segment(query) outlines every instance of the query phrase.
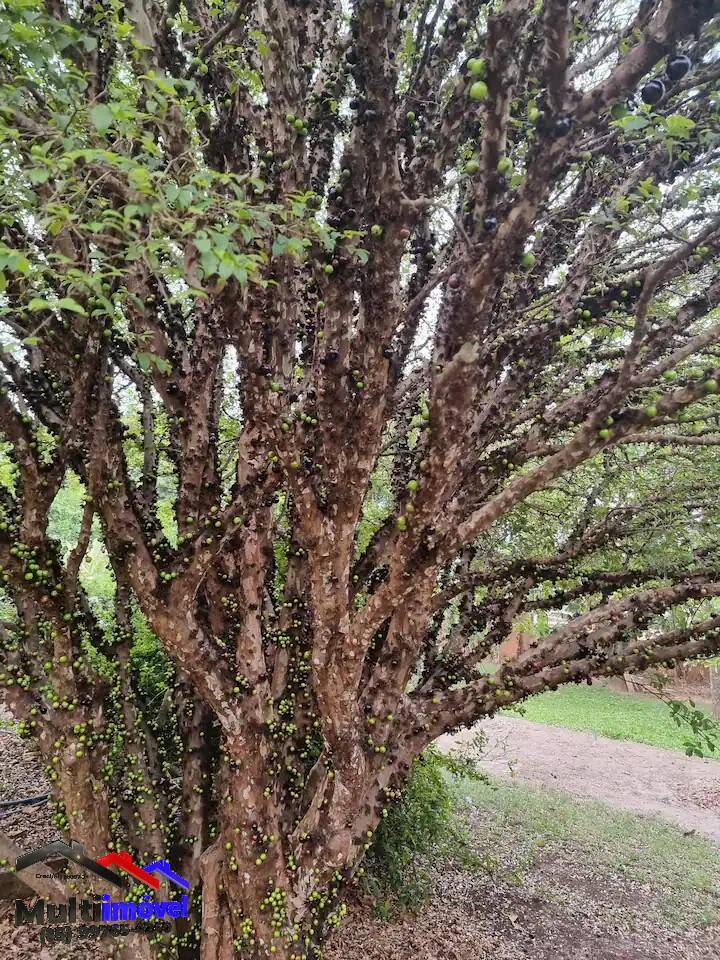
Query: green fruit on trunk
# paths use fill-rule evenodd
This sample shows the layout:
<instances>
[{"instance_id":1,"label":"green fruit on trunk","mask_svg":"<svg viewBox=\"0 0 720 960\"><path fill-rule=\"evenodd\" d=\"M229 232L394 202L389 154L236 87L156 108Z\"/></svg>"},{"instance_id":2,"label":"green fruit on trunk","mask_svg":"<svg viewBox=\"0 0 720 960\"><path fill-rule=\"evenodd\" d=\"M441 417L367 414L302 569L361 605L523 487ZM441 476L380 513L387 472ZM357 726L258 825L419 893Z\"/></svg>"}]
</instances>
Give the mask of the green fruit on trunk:
<instances>
[{"instance_id":1,"label":"green fruit on trunk","mask_svg":"<svg viewBox=\"0 0 720 960\"><path fill-rule=\"evenodd\" d=\"M467 70L473 77L482 78L485 76L486 66L484 59L480 58L470 58L467 63Z\"/></svg>"},{"instance_id":2,"label":"green fruit on trunk","mask_svg":"<svg viewBox=\"0 0 720 960\"><path fill-rule=\"evenodd\" d=\"M484 81L478 80L471 85L469 89L469 95L472 100L479 102L485 101L488 96L488 89L487 85Z\"/></svg>"},{"instance_id":3,"label":"green fruit on trunk","mask_svg":"<svg viewBox=\"0 0 720 960\"><path fill-rule=\"evenodd\" d=\"M480 165L478 161L474 159L470 159L465 165L465 173L471 175L478 173L480 169Z\"/></svg>"},{"instance_id":4,"label":"green fruit on trunk","mask_svg":"<svg viewBox=\"0 0 720 960\"><path fill-rule=\"evenodd\" d=\"M509 157L503 157L498 161L497 168L498 173L504 176L508 174L512 171L513 167L512 159L511 161Z\"/></svg>"},{"instance_id":5,"label":"green fruit on trunk","mask_svg":"<svg viewBox=\"0 0 720 960\"><path fill-rule=\"evenodd\" d=\"M533 253L528 251L522 254L520 260L522 266L526 269L532 269L536 262L536 258Z\"/></svg>"}]
</instances>

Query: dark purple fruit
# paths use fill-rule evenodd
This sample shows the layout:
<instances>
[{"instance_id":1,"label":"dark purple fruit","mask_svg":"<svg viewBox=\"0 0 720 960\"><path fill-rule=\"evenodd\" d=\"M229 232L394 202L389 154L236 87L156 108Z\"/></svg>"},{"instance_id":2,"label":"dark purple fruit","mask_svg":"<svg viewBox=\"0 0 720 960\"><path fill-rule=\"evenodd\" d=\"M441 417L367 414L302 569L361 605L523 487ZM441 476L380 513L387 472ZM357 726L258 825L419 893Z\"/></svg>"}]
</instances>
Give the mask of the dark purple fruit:
<instances>
[{"instance_id":1,"label":"dark purple fruit","mask_svg":"<svg viewBox=\"0 0 720 960\"><path fill-rule=\"evenodd\" d=\"M661 79L657 78L646 83L641 90L642 101L649 105L654 105L660 102L665 95L666 91L665 85Z\"/></svg>"},{"instance_id":2,"label":"dark purple fruit","mask_svg":"<svg viewBox=\"0 0 720 960\"><path fill-rule=\"evenodd\" d=\"M563 116L555 119L552 130L554 136L560 138L567 136L572 128L573 118L570 116Z\"/></svg>"},{"instance_id":3,"label":"dark purple fruit","mask_svg":"<svg viewBox=\"0 0 720 960\"><path fill-rule=\"evenodd\" d=\"M671 82L675 83L685 77L690 70L692 65L690 58L685 55L676 55L669 58L666 65L666 75Z\"/></svg>"}]
</instances>

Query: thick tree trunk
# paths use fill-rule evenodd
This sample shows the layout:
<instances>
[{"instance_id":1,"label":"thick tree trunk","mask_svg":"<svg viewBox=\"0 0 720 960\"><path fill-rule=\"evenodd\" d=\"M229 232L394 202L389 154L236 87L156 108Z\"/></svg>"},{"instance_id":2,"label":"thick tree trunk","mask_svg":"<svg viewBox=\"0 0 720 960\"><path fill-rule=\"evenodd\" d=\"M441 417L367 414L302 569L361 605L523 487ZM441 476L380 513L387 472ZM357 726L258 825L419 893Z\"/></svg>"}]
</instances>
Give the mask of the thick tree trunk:
<instances>
[{"instance_id":1,"label":"thick tree trunk","mask_svg":"<svg viewBox=\"0 0 720 960\"><path fill-rule=\"evenodd\" d=\"M203 855L201 871L203 886L202 960L222 960L233 955L232 944L242 957L287 960L314 956L330 925L338 921L344 911L337 899L351 867L363 849L358 850L347 830L328 832L328 825L322 824L317 836L294 833L290 838L280 835L280 820L274 799L265 797L246 776L239 774L231 780L222 808L218 840ZM356 803L354 820L360 822L360 803Z\"/></svg>"},{"instance_id":2,"label":"thick tree trunk","mask_svg":"<svg viewBox=\"0 0 720 960\"><path fill-rule=\"evenodd\" d=\"M201 960L225 960L236 955L254 960L271 957L281 960L303 960L317 956L320 945L346 913L341 897L369 847L388 796L396 796L410 765L407 749L391 761L371 752L364 777L346 785L340 772L331 772L322 756L308 776L301 802L295 802L269 787L273 756L272 741L258 735L233 763L231 747L226 747L228 759L220 780L217 839L204 853L201 862L202 894Z\"/></svg>"}]
</instances>

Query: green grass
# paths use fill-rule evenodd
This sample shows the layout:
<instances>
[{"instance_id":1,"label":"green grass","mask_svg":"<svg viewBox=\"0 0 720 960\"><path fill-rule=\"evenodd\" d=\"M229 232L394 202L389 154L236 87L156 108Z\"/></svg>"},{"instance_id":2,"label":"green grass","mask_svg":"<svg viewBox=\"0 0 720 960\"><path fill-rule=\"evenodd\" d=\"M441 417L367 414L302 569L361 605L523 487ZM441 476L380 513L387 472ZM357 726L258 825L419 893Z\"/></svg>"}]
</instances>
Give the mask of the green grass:
<instances>
[{"instance_id":1,"label":"green grass","mask_svg":"<svg viewBox=\"0 0 720 960\"><path fill-rule=\"evenodd\" d=\"M629 889L640 883L644 889L643 901L651 903L657 916L673 926L682 928L718 922L720 918L720 859L717 846L702 837L684 835L680 829L653 817L642 817L622 812L592 801L576 800L559 791L542 788L535 789L522 784L460 780L457 784L458 796L472 802L480 821L476 826L477 852L482 862L505 875L515 875L519 883L537 864L562 862L567 870L598 879L601 895L612 901L615 886L622 885Z\"/></svg>"},{"instance_id":2,"label":"green grass","mask_svg":"<svg viewBox=\"0 0 720 960\"><path fill-rule=\"evenodd\" d=\"M520 713L525 719L593 733L613 739L634 741L660 747L684 751L692 734L689 728L675 723L666 704L654 698L616 692L600 686L566 685L555 691L550 691L525 701L519 709L504 712L516 715ZM712 755L720 757L718 749Z\"/></svg>"}]
</instances>

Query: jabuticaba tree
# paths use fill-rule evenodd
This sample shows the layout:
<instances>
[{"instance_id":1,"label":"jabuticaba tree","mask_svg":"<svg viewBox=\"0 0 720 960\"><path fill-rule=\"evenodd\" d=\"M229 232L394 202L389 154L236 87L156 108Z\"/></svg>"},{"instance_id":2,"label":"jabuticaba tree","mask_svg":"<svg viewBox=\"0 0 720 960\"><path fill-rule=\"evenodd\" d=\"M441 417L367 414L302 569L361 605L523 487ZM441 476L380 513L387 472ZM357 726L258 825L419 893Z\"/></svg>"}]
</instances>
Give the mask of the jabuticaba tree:
<instances>
[{"instance_id":1,"label":"jabuticaba tree","mask_svg":"<svg viewBox=\"0 0 720 960\"><path fill-rule=\"evenodd\" d=\"M707 655L720 650L720 558L718 554L720 271L720 18L709 0L440 2L399 0L220 2L1 0L0 5L0 327L0 569L3 597L0 676L7 704L48 765L57 827L96 855L116 846L148 859L166 855L193 886L193 918L172 938L131 942L131 956L309 959L344 912L342 896L418 755L435 737L548 688ZM478 665L522 618L543 616L547 629L533 647L489 676ZM71 477L85 493L70 548L51 534L54 505ZM99 542L107 557L114 601L99 605L82 570L90 547Z\"/></svg>"}]
</instances>

